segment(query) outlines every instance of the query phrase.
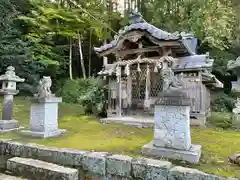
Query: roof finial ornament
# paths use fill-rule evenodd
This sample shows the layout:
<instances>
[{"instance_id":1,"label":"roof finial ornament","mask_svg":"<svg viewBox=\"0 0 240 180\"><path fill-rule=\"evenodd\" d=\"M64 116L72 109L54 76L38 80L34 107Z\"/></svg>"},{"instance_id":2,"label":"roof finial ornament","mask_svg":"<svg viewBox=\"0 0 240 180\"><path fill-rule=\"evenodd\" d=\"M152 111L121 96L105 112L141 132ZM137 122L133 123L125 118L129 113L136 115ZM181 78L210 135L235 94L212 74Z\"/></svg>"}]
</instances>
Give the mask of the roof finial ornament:
<instances>
[{"instance_id":1,"label":"roof finial ornament","mask_svg":"<svg viewBox=\"0 0 240 180\"><path fill-rule=\"evenodd\" d=\"M142 17L141 13L133 11L131 12L130 13L130 22L131 24L142 23L147 22L143 19L143 15Z\"/></svg>"}]
</instances>

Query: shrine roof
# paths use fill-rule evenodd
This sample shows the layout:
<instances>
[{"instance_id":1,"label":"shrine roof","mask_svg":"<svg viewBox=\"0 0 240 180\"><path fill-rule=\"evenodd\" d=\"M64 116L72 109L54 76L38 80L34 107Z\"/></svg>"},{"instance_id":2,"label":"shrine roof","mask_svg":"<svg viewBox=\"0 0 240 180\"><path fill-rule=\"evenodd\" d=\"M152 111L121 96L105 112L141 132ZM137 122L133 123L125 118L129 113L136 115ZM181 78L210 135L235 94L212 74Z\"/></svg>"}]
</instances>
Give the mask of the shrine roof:
<instances>
[{"instance_id":1,"label":"shrine roof","mask_svg":"<svg viewBox=\"0 0 240 180\"><path fill-rule=\"evenodd\" d=\"M199 69L203 68L212 69L213 64L214 60L209 58L209 56L208 54L204 54L202 55L196 55L181 57L178 58L179 63L173 68L176 69Z\"/></svg>"},{"instance_id":2,"label":"shrine roof","mask_svg":"<svg viewBox=\"0 0 240 180\"><path fill-rule=\"evenodd\" d=\"M124 35L126 33L133 30L142 30L146 31L154 37L159 40L176 40L181 39L181 38L180 34L174 33L172 34L168 32L162 30L150 24L145 22L146 23L140 23L132 24L128 26L125 26L123 30L118 31L118 35L115 36L113 41L112 41L108 44L104 45L99 48L94 48L96 52L101 52L109 49L115 46L117 43L120 37Z\"/></svg>"},{"instance_id":3,"label":"shrine roof","mask_svg":"<svg viewBox=\"0 0 240 180\"><path fill-rule=\"evenodd\" d=\"M197 44L197 40L194 36L193 34L183 32L179 33L180 32L170 33L168 32L160 29L151 24L147 23L144 19L142 19L141 15L137 15L137 19L131 20L131 24L118 31L118 35L114 35L114 40L112 41L108 44L103 45L98 48L95 47L94 49L97 53L101 53L108 50L113 48L116 47L120 39L123 39L124 35L131 31L137 30L144 31L150 34L150 35L158 40L169 41L181 41L181 42L189 52L189 54L195 54L195 49Z\"/></svg>"},{"instance_id":4,"label":"shrine roof","mask_svg":"<svg viewBox=\"0 0 240 180\"><path fill-rule=\"evenodd\" d=\"M211 74L209 71L205 71L201 73L202 75L202 81L205 83L203 84L210 85L213 87L218 88L222 88L224 87L223 83L218 80L215 75Z\"/></svg>"}]
</instances>

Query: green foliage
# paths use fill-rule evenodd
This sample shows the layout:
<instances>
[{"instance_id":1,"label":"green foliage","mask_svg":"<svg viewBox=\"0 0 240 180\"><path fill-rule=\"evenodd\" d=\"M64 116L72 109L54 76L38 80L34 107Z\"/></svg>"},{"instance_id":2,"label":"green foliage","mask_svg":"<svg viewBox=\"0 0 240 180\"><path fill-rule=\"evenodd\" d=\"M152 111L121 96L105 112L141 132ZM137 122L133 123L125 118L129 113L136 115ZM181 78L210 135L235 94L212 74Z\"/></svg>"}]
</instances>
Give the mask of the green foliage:
<instances>
[{"instance_id":1,"label":"green foliage","mask_svg":"<svg viewBox=\"0 0 240 180\"><path fill-rule=\"evenodd\" d=\"M235 99L235 100L240 97L240 92L234 90L231 90L230 94L229 92L229 96Z\"/></svg>"},{"instance_id":2,"label":"green foliage","mask_svg":"<svg viewBox=\"0 0 240 180\"><path fill-rule=\"evenodd\" d=\"M99 39L106 39L110 37L111 33L106 30L106 26L112 26L108 24L119 22L116 20L120 19L119 13L108 12L101 0L88 0L88 2L73 0L57 0L53 1L45 0L29 0L32 6L30 13L19 16L18 19L25 22L28 27L28 31L25 36L32 44L34 52L33 59L39 61L40 61L46 65L56 65L59 67L60 73L64 72L66 78L66 67L68 67L69 74L72 74L72 67L73 66L79 62L78 58L80 50L76 41L80 39L84 41L90 30L94 33L91 34ZM82 70L85 64L81 62ZM70 49L74 52L70 54ZM70 67L69 64L73 64Z\"/></svg>"},{"instance_id":3,"label":"green foliage","mask_svg":"<svg viewBox=\"0 0 240 180\"><path fill-rule=\"evenodd\" d=\"M201 41L201 43L205 44L207 43L210 47L219 49L223 50L224 49L229 48L233 40L234 28L235 20L235 16L231 1L225 0L196 0L192 1L180 0L164 0L160 1L154 0L150 0L146 5L149 11L148 14L148 18L152 23L161 28L165 29L169 31L192 31Z\"/></svg>"},{"instance_id":4,"label":"green foliage","mask_svg":"<svg viewBox=\"0 0 240 180\"><path fill-rule=\"evenodd\" d=\"M236 99L232 97L227 94L223 93L219 94L211 103L211 107L212 111L217 112L231 112L234 107L234 104Z\"/></svg>"},{"instance_id":5,"label":"green foliage","mask_svg":"<svg viewBox=\"0 0 240 180\"><path fill-rule=\"evenodd\" d=\"M213 112L211 116L207 118L207 122L214 126L214 127L226 129L232 128L232 118L231 114L224 113L226 114L221 113L217 113Z\"/></svg>"},{"instance_id":6,"label":"green foliage","mask_svg":"<svg viewBox=\"0 0 240 180\"><path fill-rule=\"evenodd\" d=\"M85 113L93 113L94 115L98 115L102 113L104 111L106 100L105 95L106 89L103 84L103 83L100 79L92 78L87 78L89 79L84 79L68 80L63 84L62 89L57 93L63 97L64 102L73 103L77 103L84 107Z\"/></svg>"},{"instance_id":7,"label":"green foliage","mask_svg":"<svg viewBox=\"0 0 240 180\"><path fill-rule=\"evenodd\" d=\"M1 8L0 19L2 24L0 34L0 73L4 73L8 65L14 66L16 69L16 74L21 77L26 79L26 82L19 84L19 88L21 92L33 92L35 88L35 84L38 80L40 75L43 71L44 67L42 63L36 62L32 62L33 57L33 53L31 44L27 41L21 39L22 33L17 25L20 23L15 19L17 14L19 14L15 8L16 6L8 0L4 1L0 1L0 6L5 8Z\"/></svg>"},{"instance_id":8,"label":"green foliage","mask_svg":"<svg viewBox=\"0 0 240 180\"><path fill-rule=\"evenodd\" d=\"M227 70L226 72L228 61L231 60L235 59L236 57L235 55L231 53L226 51L222 51L217 49L214 49L209 52L211 56L214 60L213 69L214 73L222 76L226 76L227 74Z\"/></svg>"}]
</instances>

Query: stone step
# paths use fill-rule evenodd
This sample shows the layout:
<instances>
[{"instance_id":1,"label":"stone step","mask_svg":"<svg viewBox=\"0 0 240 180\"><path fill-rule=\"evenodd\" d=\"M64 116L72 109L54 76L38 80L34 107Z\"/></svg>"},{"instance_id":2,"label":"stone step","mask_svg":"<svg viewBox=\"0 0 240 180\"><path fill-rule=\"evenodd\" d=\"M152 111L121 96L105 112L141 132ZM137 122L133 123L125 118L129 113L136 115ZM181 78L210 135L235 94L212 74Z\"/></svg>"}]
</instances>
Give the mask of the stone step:
<instances>
[{"instance_id":1,"label":"stone step","mask_svg":"<svg viewBox=\"0 0 240 180\"><path fill-rule=\"evenodd\" d=\"M12 176L0 173L0 180L28 180L20 177L18 177Z\"/></svg>"},{"instance_id":2,"label":"stone step","mask_svg":"<svg viewBox=\"0 0 240 180\"><path fill-rule=\"evenodd\" d=\"M77 169L69 168L46 162L38 160L26 158L15 157L10 159L7 162L7 169L17 175L21 175L32 180L48 180L46 179L53 180L78 180L78 171Z\"/></svg>"}]
</instances>

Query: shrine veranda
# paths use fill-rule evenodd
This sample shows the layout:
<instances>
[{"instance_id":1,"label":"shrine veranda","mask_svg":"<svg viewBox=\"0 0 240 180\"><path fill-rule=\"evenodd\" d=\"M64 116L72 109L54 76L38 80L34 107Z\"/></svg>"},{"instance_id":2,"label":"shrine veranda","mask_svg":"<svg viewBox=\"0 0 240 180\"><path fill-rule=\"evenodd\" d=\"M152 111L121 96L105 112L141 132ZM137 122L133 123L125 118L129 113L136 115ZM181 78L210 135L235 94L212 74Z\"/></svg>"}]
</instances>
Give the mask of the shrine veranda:
<instances>
[{"instance_id":1,"label":"shrine veranda","mask_svg":"<svg viewBox=\"0 0 240 180\"><path fill-rule=\"evenodd\" d=\"M163 80L160 74L162 69L163 61L167 61L172 64L171 67L176 77L182 76L184 84L184 90L191 99L191 109L190 116L192 125L204 125L206 118L210 112L210 92L218 88L222 88L223 84L211 73L214 60L210 58L208 53L199 55L196 52L197 40L193 34L181 33L170 33L162 30L148 23L139 16L128 26L126 26L115 36L113 41L94 50L102 57L107 57L108 62L104 61L105 62L103 70L97 74L101 76L105 76L108 86L108 102L107 117L100 121L107 123L112 122L137 125L143 127L148 123L147 127L151 127L154 122L153 118L154 106L160 95L162 90L162 84Z\"/></svg>"}]
</instances>

